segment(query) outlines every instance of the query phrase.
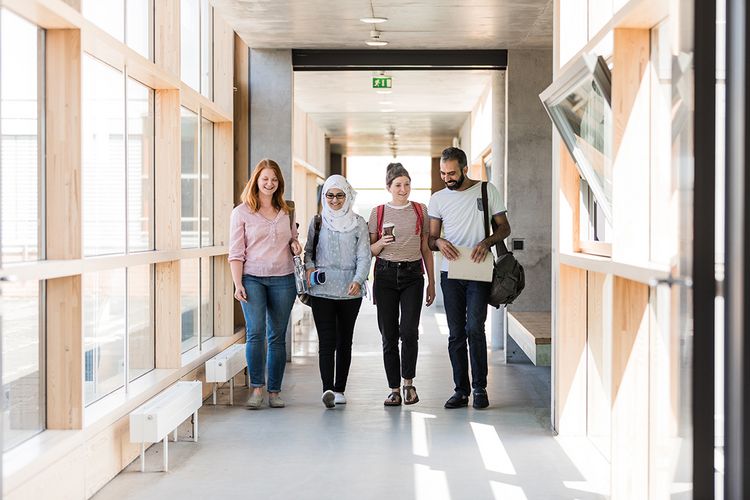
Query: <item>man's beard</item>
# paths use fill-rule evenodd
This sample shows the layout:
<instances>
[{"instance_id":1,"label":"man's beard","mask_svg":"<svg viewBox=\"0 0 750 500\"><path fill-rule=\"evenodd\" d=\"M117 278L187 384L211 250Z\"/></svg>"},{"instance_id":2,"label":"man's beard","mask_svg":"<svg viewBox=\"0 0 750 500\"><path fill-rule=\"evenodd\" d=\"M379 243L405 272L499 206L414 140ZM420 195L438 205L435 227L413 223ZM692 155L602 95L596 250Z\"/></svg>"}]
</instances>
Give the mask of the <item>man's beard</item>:
<instances>
[{"instance_id":1,"label":"man's beard","mask_svg":"<svg viewBox=\"0 0 750 500\"><path fill-rule=\"evenodd\" d=\"M456 190L460 188L466 178L462 171L461 175L461 178L453 183L455 184L450 184L446 183L446 187L450 190Z\"/></svg>"}]
</instances>

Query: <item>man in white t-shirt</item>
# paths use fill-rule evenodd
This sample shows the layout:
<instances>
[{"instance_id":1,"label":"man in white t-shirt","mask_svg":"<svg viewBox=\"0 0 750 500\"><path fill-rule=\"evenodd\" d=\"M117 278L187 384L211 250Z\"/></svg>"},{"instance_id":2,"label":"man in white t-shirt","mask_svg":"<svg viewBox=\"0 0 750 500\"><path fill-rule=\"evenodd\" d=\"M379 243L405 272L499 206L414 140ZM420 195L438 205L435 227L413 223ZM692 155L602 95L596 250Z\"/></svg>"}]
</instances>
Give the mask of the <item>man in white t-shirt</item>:
<instances>
[{"instance_id":1,"label":"man in white t-shirt","mask_svg":"<svg viewBox=\"0 0 750 500\"><path fill-rule=\"evenodd\" d=\"M487 350L484 326L486 318L491 283L479 281L448 279L448 262L459 257L458 247L472 248L471 258L476 262L482 262L492 247L511 233L502 196L492 184L487 185L488 208L496 224L495 232L485 239L484 218L481 188L481 182L465 177L468 170L466 155L461 149L450 147L441 152L440 174L447 187L431 196L428 208L430 223L429 247L434 251L440 251L444 258L441 269L441 286L449 330L448 349L452 366L455 386L454 393L445 403L445 408L458 408L467 406L469 395L473 390L472 407L481 409L489 406L486 388L487 382ZM472 381L469 385L469 356L471 361Z\"/></svg>"}]
</instances>

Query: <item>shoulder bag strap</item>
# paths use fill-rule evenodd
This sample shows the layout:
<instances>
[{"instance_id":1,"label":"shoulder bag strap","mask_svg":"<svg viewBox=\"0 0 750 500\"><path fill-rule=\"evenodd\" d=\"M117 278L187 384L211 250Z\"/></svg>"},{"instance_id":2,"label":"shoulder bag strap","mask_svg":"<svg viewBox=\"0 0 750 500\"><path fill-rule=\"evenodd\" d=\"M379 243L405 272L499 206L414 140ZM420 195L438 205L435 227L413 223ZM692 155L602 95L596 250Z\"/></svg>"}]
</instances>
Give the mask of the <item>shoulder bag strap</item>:
<instances>
[{"instance_id":1,"label":"shoulder bag strap","mask_svg":"<svg viewBox=\"0 0 750 500\"><path fill-rule=\"evenodd\" d=\"M489 214L487 186L488 182L483 181L481 186L482 192L482 200L484 220L484 225L486 238L490 237L490 232L489 227L491 222L493 233L496 228L494 218L491 218ZM505 254L509 253L503 240L500 240L495 246L498 257Z\"/></svg>"},{"instance_id":2,"label":"shoulder bag strap","mask_svg":"<svg viewBox=\"0 0 750 500\"><path fill-rule=\"evenodd\" d=\"M321 215L314 215L314 233L312 255L312 259L314 265L317 259L317 246L318 246L321 227Z\"/></svg>"}]
</instances>

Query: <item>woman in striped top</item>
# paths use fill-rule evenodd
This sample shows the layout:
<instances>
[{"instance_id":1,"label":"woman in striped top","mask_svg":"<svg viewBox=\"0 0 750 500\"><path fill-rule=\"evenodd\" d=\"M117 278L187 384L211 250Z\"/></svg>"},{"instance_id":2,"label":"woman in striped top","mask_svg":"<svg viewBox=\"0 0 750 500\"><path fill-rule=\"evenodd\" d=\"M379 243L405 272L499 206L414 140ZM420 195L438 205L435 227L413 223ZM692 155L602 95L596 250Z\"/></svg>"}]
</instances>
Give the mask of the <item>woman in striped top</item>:
<instances>
[{"instance_id":1,"label":"woman in striped top","mask_svg":"<svg viewBox=\"0 0 750 500\"><path fill-rule=\"evenodd\" d=\"M413 383L415 376L418 348L418 333L424 289L424 273L426 269L428 281L425 304L430 307L435 297L435 284L432 254L427 245L429 230L426 205L409 201L411 179L406 169L399 163L392 163L387 166L386 185L392 197L391 202L374 208L371 212L368 225L372 254L377 257L375 266L373 292L377 308L378 324L382 335L383 355L386 374L391 391L384 401L385 406L399 406L402 402L400 383L403 377L404 404L413 404L420 401ZM401 342L401 351L399 355L399 338Z\"/></svg>"}]
</instances>

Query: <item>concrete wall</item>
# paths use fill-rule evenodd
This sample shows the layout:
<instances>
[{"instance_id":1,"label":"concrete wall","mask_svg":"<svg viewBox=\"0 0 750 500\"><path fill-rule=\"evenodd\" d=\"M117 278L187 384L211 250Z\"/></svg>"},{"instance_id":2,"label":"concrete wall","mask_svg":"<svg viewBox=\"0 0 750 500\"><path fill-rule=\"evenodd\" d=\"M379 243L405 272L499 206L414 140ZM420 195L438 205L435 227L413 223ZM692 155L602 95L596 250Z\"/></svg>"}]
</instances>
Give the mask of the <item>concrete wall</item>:
<instances>
[{"instance_id":1,"label":"concrete wall","mask_svg":"<svg viewBox=\"0 0 750 500\"><path fill-rule=\"evenodd\" d=\"M278 162L281 167L287 183L287 196L291 193L292 167L293 94L293 78L291 50L250 49L250 169L254 168L258 161L264 158L270 158Z\"/></svg>"},{"instance_id":2,"label":"concrete wall","mask_svg":"<svg viewBox=\"0 0 750 500\"><path fill-rule=\"evenodd\" d=\"M538 311L551 310L551 220L552 178L552 125L537 96L552 82L552 50L510 50L507 72L507 171L506 180L508 216L512 230L511 238L524 238L524 249L514 253L526 270L526 287L523 293L509 309L519 311Z\"/></svg>"}]
</instances>

